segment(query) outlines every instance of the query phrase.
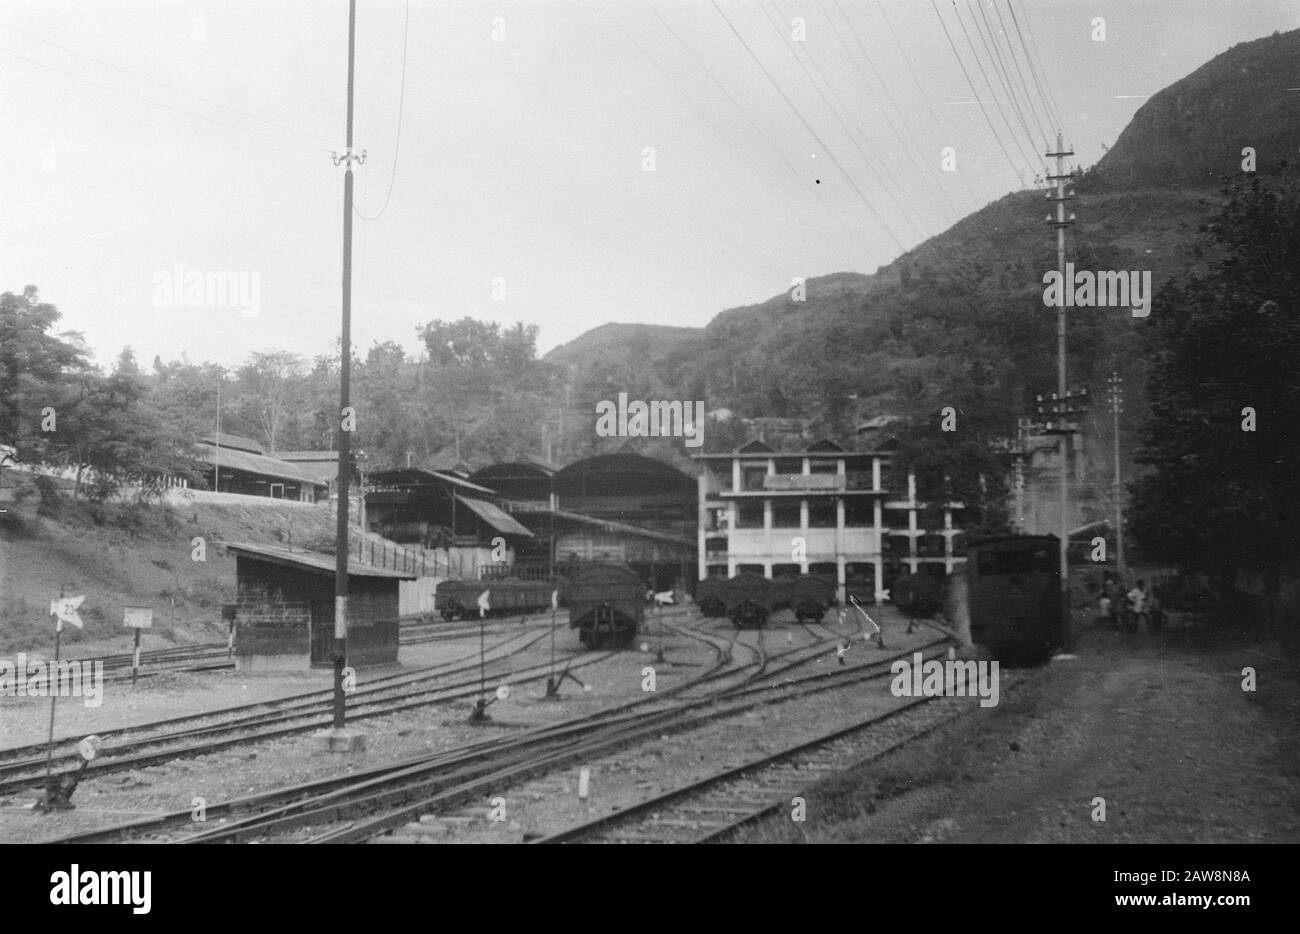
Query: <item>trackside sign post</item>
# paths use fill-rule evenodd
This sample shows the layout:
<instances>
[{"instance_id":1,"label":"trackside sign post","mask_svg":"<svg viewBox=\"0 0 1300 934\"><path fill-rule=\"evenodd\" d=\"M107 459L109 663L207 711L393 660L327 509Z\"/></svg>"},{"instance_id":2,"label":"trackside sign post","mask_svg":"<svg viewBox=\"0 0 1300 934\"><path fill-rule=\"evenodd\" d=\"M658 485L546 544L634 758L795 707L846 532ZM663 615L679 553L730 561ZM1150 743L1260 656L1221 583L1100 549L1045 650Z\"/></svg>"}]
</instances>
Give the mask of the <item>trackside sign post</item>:
<instances>
[{"instance_id":1,"label":"trackside sign post","mask_svg":"<svg viewBox=\"0 0 1300 934\"><path fill-rule=\"evenodd\" d=\"M136 607L126 606L124 610L124 627L134 629L134 639L132 673L132 686L134 687L136 683L140 661L140 630L151 628L154 610L150 607Z\"/></svg>"}]
</instances>

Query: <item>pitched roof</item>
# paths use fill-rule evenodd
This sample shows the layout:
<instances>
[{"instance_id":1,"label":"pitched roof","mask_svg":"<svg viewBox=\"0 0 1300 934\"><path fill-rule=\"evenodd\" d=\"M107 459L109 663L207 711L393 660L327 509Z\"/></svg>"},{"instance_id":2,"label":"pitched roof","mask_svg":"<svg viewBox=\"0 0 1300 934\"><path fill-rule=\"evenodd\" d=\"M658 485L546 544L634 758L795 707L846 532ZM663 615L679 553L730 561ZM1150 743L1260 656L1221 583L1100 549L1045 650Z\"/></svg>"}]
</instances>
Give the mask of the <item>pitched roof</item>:
<instances>
[{"instance_id":1,"label":"pitched roof","mask_svg":"<svg viewBox=\"0 0 1300 934\"><path fill-rule=\"evenodd\" d=\"M533 533L507 513L491 503L486 501L457 495L456 499L469 508L481 519L495 529L505 534L522 537L533 538Z\"/></svg>"},{"instance_id":2,"label":"pitched roof","mask_svg":"<svg viewBox=\"0 0 1300 934\"><path fill-rule=\"evenodd\" d=\"M282 547L247 543L224 543L228 551L277 564L305 570L333 575L336 571L336 557L316 552L290 551ZM409 580L417 578L417 573L362 564L349 560L348 573L350 577L384 578L398 580Z\"/></svg>"},{"instance_id":3,"label":"pitched roof","mask_svg":"<svg viewBox=\"0 0 1300 934\"><path fill-rule=\"evenodd\" d=\"M232 469L278 479L284 479L321 486L327 485L326 481L320 479L303 466L233 448L209 446L202 446L197 451L198 459L210 464L214 464L221 469Z\"/></svg>"},{"instance_id":4,"label":"pitched roof","mask_svg":"<svg viewBox=\"0 0 1300 934\"><path fill-rule=\"evenodd\" d=\"M244 451L255 454L263 455L267 453L264 447L258 442L252 439L223 432L214 432L200 438L199 443Z\"/></svg>"}]
</instances>

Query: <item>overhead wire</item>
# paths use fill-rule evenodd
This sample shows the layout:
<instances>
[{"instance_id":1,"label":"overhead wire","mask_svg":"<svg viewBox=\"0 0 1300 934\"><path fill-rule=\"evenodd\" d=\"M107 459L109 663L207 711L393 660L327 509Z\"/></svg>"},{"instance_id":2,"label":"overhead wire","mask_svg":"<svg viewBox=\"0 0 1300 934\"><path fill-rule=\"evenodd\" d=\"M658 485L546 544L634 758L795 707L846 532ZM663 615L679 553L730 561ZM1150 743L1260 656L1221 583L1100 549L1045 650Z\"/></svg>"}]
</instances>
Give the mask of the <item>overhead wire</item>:
<instances>
[{"instance_id":1,"label":"overhead wire","mask_svg":"<svg viewBox=\"0 0 1300 934\"><path fill-rule=\"evenodd\" d=\"M1024 92L1024 96L1034 120L1045 140L1050 141L1051 137L1050 126L1052 121L1041 97L1037 97L1030 89L1029 84L1025 77L1025 69L1021 67L1020 60L1016 53L1010 34L1007 30L1000 9L994 4L993 9L998 21L998 32L1003 36L1011 58L1016 75ZM1046 126L1039 116L1039 109L1046 118ZM992 27L989 21L990 32Z\"/></svg>"},{"instance_id":2,"label":"overhead wire","mask_svg":"<svg viewBox=\"0 0 1300 934\"><path fill-rule=\"evenodd\" d=\"M974 13L970 13L971 20L984 46L994 70L1008 98L1009 103L1025 136L1031 147L1035 147L1034 135L1029 126L1020 103L1000 48L997 44L991 28L981 29L981 19L987 28L989 24L981 3L976 0L974 6L978 9L981 18L977 19ZM1044 132L1043 141L1047 138Z\"/></svg>"},{"instance_id":3,"label":"overhead wire","mask_svg":"<svg viewBox=\"0 0 1300 934\"><path fill-rule=\"evenodd\" d=\"M1023 186L1023 170L1011 156L1002 140L1002 136L993 124L992 120L958 51L950 33L936 4L935 0L930 0L930 4L939 22L947 40L950 48L959 65L968 86L972 93L999 148L1013 172Z\"/></svg>"},{"instance_id":4,"label":"overhead wire","mask_svg":"<svg viewBox=\"0 0 1300 934\"><path fill-rule=\"evenodd\" d=\"M816 141L848 182L860 199L900 251L906 251L897 235L867 198L852 176L836 157L833 152L781 87L768 69L717 3L717 0L710 0L711 5L784 101L809 133Z\"/></svg>"},{"instance_id":5,"label":"overhead wire","mask_svg":"<svg viewBox=\"0 0 1300 934\"><path fill-rule=\"evenodd\" d=\"M695 52L690 46L663 16L659 12L650 1L646 0L646 5L660 22L731 103L797 178L804 179L804 172L791 161L786 153L771 138L767 132L740 103L716 74ZM855 233L852 227L832 204L828 203L820 189L814 189L818 198L827 209L836 216L851 235Z\"/></svg>"},{"instance_id":6,"label":"overhead wire","mask_svg":"<svg viewBox=\"0 0 1300 934\"><path fill-rule=\"evenodd\" d=\"M901 42L889 18L882 0L875 0L882 18L914 84L921 95L927 111L940 134L944 133L944 124L938 117L933 107L928 94L918 77L911 63L911 58L903 47ZM973 202L979 200L965 174L958 174Z\"/></svg>"},{"instance_id":7,"label":"overhead wire","mask_svg":"<svg viewBox=\"0 0 1300 934\"><path fill-rule=\"evenodd\" d=\"M902 189L890 169L887 160L882 160L868 142L866 149L871 147L873 155L869 156L863 146L859 144L848 124L827 96L790 43L784 41L784 31L761 0L757 4L786 46L817 94L835 119L849 141L896 209L906 217L909 225L920 240L926 236L913 217L914 212L906 209L895 194L895 189ZM847 110L835 90L826 79L814 59L812 64L840 106L840 110ZM873 158L880 163L889 180L885 181L875 166Z\"/></svg>"},{"instance_id":8,"label":"overhead wire","mask_svg":"<svg viewBox=\"0 0 1300 934\"><path fill-rule=\"evenodd\" d=\"M634 47L647 59L683 99L697 116L714 131L733 154L757 177L761 180L765 177L750 160L738 149L718 126L695 102L691 96L668 72L650 52L646 50L636 38L608 8L604 3L599 3L600 8L620 30ZM778 194L786 203L793 213L797 213L794 205L780 187L774 187ZM818 231L819 235L824 236L824 232ZM846 223L846 229L852 232Z\"/></svg>"},{"instance_id":9,"label":"overhead wire","mask_svg":"<svg viewBox=\"0 0 1300 934\"><path fill-rule=\"evenodd\" d=\"M838 1L835 5L851 31L863 58L869 67L886 99L900 118L905 134L899 133L897 128L885 108L881 107L881 113L893 134L900 139L905 135L912 146L911 154L917 166L926 165L926 160L922 148L909 122L894 98L886 82L869 55L865 43ZM843 38L824 2L819 4L835 35L845 47L850 62L863 80L864 86L870 84L864 71L860 68L850 46ZM930 185L927 179L926 186L937 203L940 197L946 206L951 219L958 219L961 215L942 187Z\"/></svg>"},{"instance_id":10,"label":"overhead wire","mask_svg":"<svg viewBox=\"0 0 1300 934\"><path fill-rule=\"evenodd\" d=\"M403 49L399 100L392 169L383 205L375 215L369 216L363 213L354 205L354 213L363 220L372 221L379 219L385 212L389 204L396 179L400 149L406 77L409 30L409 0L406 0L403 33Z\"/></svg>"},{"instance_id":11,"label":"overhead wire","mask_svg":"<svg viewBox=\"0 0 1300 934\"><path fill-rule=\"evenodd\" d=\"M0 53L61 75L70 79L82 82L103 90L143 102L173 112L269 139L318 151L331 152L327 147L272 134L161 102L147 97L97 82L9 50L0 49Z\"/></svg>"},{"instance_id":12,"label":"overhead wire","mask_svg":"<svg viewBox=\"0 0 1300 934\"><path fill-rule=\"evenodd\" d=\"M285 130L326 143L331 142L328 138L275 121L269 120L252 113L188 91L147 76L117 66L40 36L8 23L0 22L0 28L7 29L44 44L123 75L134 78L203 103L216 107L278 129Z\"/></svg>"},{"instance_id":13,"label":"overhead wire","mask_svg":"<svg viewBox=\"0 0 1300 934\"><path fill-rule=\"evenodd\" d=\"M1031 67L1031 74L1045 103L1049 108L1057 130L1062 130L1064 121L1050 84L1046 79L1046 70L1042 65L1027 16L1025 18L1025 31L1029 33L1029 39L1026 43L1025 33L1021 31L1020 23L1011 0L1007 0L1007 6L1017 33Z\"/></svg>"},{"instance_id":14,"label":"overhead wire","mask_svg":"<svg viewBox=\"0 0 1300 934\"><path fill-rule=\"evenodd\" d=\"M955 16L969 47L973 59L989 91L992 101L1008 131L1009 137L1029 166L1035 165L1035 156L1028 154L1033 152L1032 148L1026 151L1020 138L1002 106L999 96L988 76L978 52L962 17L956 0L951 0Z\"/></svg>"}]
</instances>

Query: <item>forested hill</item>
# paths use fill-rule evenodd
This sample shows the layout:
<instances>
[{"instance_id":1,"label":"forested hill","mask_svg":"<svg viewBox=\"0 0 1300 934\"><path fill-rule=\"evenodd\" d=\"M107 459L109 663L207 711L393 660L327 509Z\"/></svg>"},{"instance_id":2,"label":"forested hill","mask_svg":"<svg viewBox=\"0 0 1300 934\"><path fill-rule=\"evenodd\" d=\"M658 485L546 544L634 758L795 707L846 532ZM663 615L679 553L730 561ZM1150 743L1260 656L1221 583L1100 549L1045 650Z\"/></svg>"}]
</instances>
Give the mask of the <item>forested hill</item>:
<instances>
[{"instance_id":1,"label":"forested hill","mask_svg":"<svg viewBox=\"0 0 1300 934\"><path fill-rule=\"evenodd\" d=\"M1055 389L1055 314L1042 303L1042 274L1056 265L1054 232L1044 221L1048 206L1040 190L1007 194L869 276L845 273L811 279L803 303L784 293L758 305L725 310L690 338L677 329L633 325L638 354L603 354L610 326L592 331L548 356L579 363L579 383L648 387L669 397L706 398L710 408L726 407L743 415L810 415L827 434L844 434L854 416L889 411L919 412L967 395L972 380L1008 404L1000 418L1026 414L1034 393ZM1079 177L1069 251L1078 269L1151 270L1158 303L1161 284L1203 267L1198 252L1205 226L1223 204L1223 186L1241 175L1244 146L1254 147L1258 175L1266 179L1296 172L1285 160L1300 151L1300 95L1285 91L1300 74L1300 30L1237 45L1148 100L1100 163ZM1135 336L1146 325L1117 309L1086 309L1072 313L1070 325L1071 382L1098 386L1114 366L1140 384L1141 360Z\"/></svg>"}]
</instances>

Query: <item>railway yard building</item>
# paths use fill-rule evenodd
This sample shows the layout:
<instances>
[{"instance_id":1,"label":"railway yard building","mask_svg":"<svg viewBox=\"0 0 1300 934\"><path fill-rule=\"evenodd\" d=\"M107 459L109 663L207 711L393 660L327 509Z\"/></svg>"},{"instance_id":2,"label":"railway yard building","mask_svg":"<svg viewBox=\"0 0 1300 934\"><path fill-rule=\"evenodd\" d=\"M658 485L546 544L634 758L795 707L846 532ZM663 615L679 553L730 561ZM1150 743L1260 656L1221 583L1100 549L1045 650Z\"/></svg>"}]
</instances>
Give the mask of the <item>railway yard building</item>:
<instances>
[{"instance_id":1,"label":"railway yard building","mask_svg":"<svg viewBox=\"0 0 1300 934\"><path fill-rule=\"evenodd\" d=\"M240 670L293 669L330 666L334 660L335 556L257 544L227 543L227 552L236 558L236 659ZM349 561L348 595L348 661L354 668L397 663L399 643L399 582L415 579L417 574Z\"/></svg>"},{"instance_id":2,"label":"railway yard building","mask_svg":"<svg viewBox=\"0 0 1300 934\"><path fill-rule=\"evenodd\" d=\"M854 593L880 594L903 572L943 576L965 561L961 525L963 514L962 503L945 503L942 528L926 529L920 522L925 504L917 500L915 476L900 476L889 468L892 452L887 448L850 451L826 439L797 450L775 450L763 441L752 441L733 452L692 455L698 464L698 571L700 579L730 577L745 571L772 577L786 574L819 573L834 577L842 603L850 586Z\"/></svg>"}]
</instances>

